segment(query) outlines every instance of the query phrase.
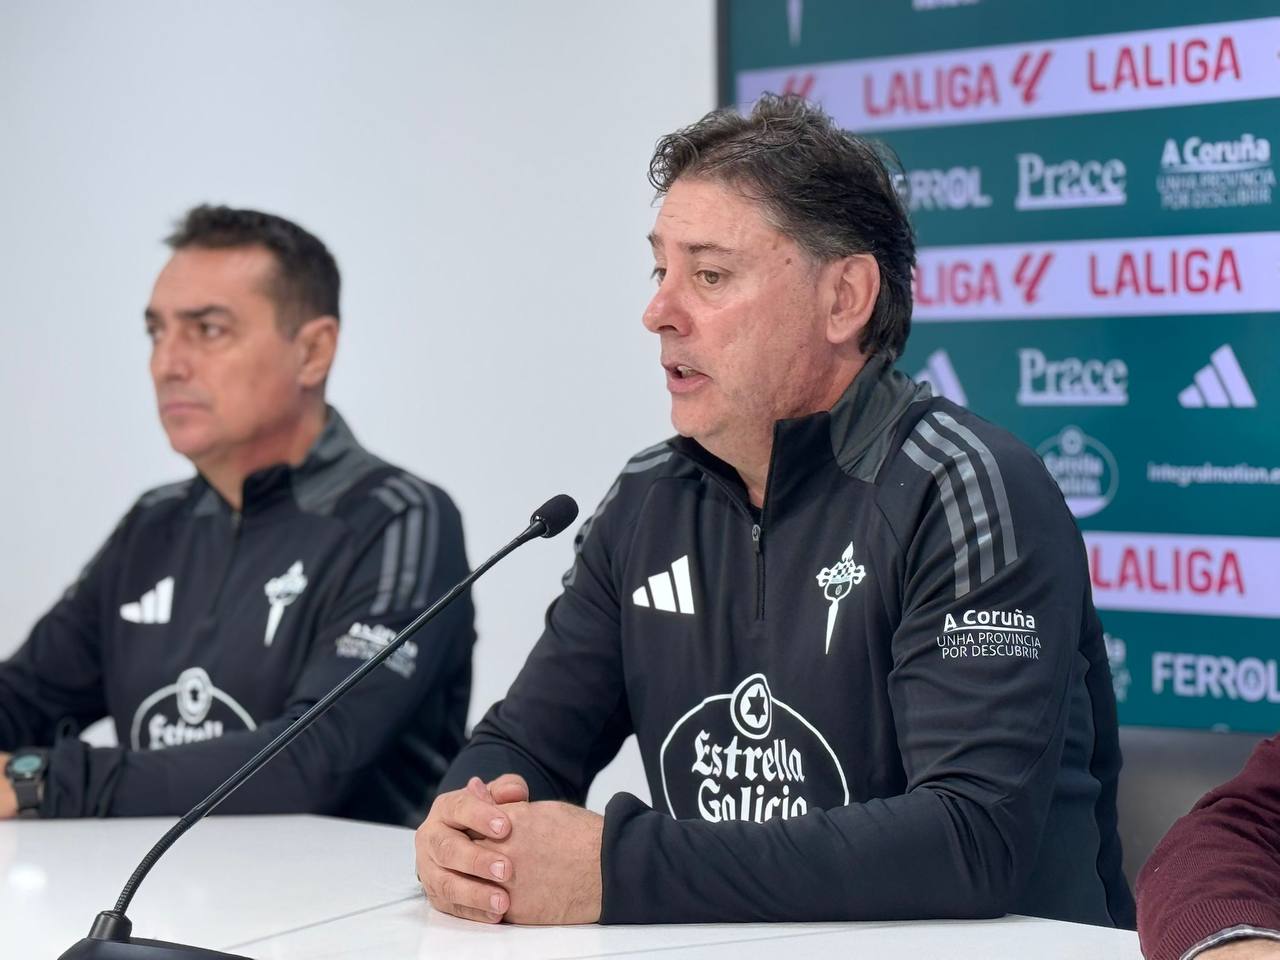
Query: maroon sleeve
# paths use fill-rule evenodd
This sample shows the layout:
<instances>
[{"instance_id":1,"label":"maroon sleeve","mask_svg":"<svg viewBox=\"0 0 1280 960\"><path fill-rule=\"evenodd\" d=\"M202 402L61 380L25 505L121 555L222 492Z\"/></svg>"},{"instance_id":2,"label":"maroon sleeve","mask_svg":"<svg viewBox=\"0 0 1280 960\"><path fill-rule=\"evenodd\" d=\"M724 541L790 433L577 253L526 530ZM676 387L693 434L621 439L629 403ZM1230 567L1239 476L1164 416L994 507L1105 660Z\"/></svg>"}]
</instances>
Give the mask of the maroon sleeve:
<instances>
[{"instance_id":1,"label":"maroon sleeve","mask_svg":"<svg viewBox=\"0 0 1280 960\"><path fill-rule=\"evenodd\" d=\"M1221 932L1242 926L1241 935L1248 935L1249 929L1280 932L1280 736L1260 742L1241 773L1200 800L1190 813L1176 822L1143 868L1137 882L1139 932L1143 954L1150 960L1178 960L1191 948Z\"/></svg>"}]
</instances>

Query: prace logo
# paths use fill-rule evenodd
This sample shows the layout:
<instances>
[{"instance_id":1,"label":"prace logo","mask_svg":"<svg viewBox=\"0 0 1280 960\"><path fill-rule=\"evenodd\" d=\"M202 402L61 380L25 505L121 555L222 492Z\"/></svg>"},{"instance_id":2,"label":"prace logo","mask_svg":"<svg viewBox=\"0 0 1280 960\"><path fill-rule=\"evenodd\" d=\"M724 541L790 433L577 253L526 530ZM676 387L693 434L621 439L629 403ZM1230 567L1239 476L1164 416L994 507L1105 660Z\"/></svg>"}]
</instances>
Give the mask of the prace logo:
<instances>
[{"instance_id":1,"label":"prace logo","mask_svg":"<svg viewBox=\"0 0 1280 960\"><path fill-rule=\"evenodd\" d=\"M1128 366L1122 359L1103 360L1091 358L1068 357L1052 361L1038 348L1019 349L1019 388L1016 402L1021 406L1120 406L1128 404Z\"/></svg>"},{"instance_id":2,"label":"prace logo","mask_svg":"<svg viewBox=\"0 0 1280 960\"><path fill-rule=\"evenodd\" d=\"M1041 155L1034 153L1019 153L1016 158L1018 173L1018 191L1015 198L1015 208L1020 211L1050 210L1123 205L1127 202L1125 164L1117 158L1101 161L1092 159L1083 161L1072 159L1047 162Z\"/></svg>"}]
</instances>

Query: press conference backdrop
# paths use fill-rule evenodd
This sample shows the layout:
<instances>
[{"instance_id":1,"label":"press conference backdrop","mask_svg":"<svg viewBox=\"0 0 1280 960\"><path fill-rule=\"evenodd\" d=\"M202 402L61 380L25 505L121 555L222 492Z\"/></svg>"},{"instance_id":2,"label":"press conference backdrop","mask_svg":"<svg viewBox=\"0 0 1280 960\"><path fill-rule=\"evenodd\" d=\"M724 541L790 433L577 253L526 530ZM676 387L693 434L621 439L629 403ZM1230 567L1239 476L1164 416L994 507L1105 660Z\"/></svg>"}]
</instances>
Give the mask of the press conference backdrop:
<instances>
[{"instance_id":1,"label":"press conference backdrop","mask_svg":"<svg viewBox=\"0 0 1280 960\"><path fill-rule=\"evenodd\" d=\"M914 283L915 325L901 366L945 395L1019 435L1040 454L1084 532L1094 596L1105 626L1122 723L1271 732L1280 727L1280 206L1276 186L1280 144L1280 3L1251 0L1028 3L1023 0L894 0L857 6L835 0L745 1L720 4L721 101L747 105L765 91L798 93L824 106L844 127L882 139L898 153L920 247Z\"/></svg>"}]
</instances>

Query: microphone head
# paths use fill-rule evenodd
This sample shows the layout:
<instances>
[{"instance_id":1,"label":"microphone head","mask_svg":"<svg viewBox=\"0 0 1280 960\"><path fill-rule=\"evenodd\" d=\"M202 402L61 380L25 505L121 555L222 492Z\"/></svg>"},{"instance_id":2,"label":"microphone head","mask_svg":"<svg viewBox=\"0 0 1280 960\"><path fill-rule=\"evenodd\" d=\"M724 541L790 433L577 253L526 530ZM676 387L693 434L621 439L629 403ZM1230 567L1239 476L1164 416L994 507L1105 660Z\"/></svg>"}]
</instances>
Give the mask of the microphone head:
<instances>
[{"instance_id":1,"label":"microphone head","mask_svg":"<svg viewBox=\"0 0 1280 960\"><path fill-rule=\"evenodd\" d=\"M570 525L577 517L579 508L575 500L567 494L559 494L548 500L533 513L530 519L531 524L541 522L545 529L541 536L547 538L556 536Z\"/></svg>"}]
</instances>

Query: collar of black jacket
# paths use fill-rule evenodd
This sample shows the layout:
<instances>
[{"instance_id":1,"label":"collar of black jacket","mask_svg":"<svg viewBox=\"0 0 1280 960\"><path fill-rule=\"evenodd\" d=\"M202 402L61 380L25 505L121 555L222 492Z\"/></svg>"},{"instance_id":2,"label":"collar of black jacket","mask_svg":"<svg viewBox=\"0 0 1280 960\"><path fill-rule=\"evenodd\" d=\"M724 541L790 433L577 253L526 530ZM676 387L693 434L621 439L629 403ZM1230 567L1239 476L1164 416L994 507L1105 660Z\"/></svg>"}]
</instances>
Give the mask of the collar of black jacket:
<instances>
[{"instance_id":1,"label":"collar of black jacket","mask_svg":"<svg viewBox=\"0 0 1280 960\"><path fill-rule=\"evenodd\" d=\"M260 513L286 499L293 499L300 508L308 512L328 513L342 494L366 471L380 465L381 461L362 448L344 419L334 407L328 406L325 426L301 463L296 468L283 463L261 469L247 476L244 481L241 513L246 514ZM228 510L228 505L201 476L198 481L204 492L197 497L195 511L197 515Z\"/></svg>"},{"instance_id":2,"label":"collar of black jacket","mask_svg":"<svg viewBox=\"0 0 1280 960\"><path fill-rule=\"evenodd\" d=\"M892 366L888 357L878 354L870 358L829 411L775 422L766 496L771 510L812 472L833 461L845 474L871 483L889 454L896 426L911 404L932 397L928 384L917 384ZM746 489L735 469L706 450L692 438L677 436L668 442L746 503Z\"/></svg>"}]
</instances>

